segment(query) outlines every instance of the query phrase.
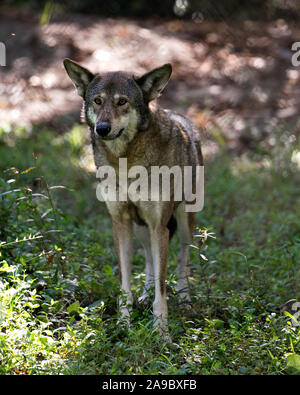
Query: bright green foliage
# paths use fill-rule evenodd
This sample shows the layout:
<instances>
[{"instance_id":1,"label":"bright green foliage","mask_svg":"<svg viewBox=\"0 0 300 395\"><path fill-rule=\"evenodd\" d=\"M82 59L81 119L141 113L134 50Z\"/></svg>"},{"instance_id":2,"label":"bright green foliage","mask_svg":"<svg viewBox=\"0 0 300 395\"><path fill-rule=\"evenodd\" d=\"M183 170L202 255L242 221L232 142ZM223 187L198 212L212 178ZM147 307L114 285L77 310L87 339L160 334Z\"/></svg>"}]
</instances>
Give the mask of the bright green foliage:
<instances>
[{"instance_id":1,"label":"bright green foliage","mask_svg":"<svg viewBox=\"0 0 300 395\"><path fill-rule=\"evenodd\" d=\"M271 149L262 143L250 153L239 156L222 152L206 167L205 209L197 215L198 225L191 251L191 277L192 309L181 305L175 291L178 244L176 235L170 246L167 284L169 299L169 326L173 344L164 345L158 335L152 332L151 302L145 307L138 304L137 300L142 291L144 276L144 258L141 248L136 244L132 276L134 299L131 328L127 330L117 325L117 311L116 300L119 293L118 269L112 241L110 221L103 204L96 201L96 175L89 171L91 160L85 128L77 125L70 132L59 136L50 130L0 129L0 346L0 374L187 374L258 374L299 373L300 345L299 326L293 326L292 312L284 314L281 307L291 298L300 298L299 147L295 141L290 142L282 129L274 131L276 143Z\"/></svg>"}]
</instances>

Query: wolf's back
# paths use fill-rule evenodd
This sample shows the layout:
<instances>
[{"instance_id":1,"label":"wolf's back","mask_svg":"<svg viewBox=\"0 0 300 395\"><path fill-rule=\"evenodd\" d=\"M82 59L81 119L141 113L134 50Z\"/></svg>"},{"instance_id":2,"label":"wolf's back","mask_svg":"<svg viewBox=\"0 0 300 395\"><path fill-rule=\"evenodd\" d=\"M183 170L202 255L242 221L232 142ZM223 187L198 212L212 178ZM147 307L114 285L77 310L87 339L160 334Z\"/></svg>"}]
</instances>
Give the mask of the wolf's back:
<instances>
[{"instance_id":1,"label":"wolf's back","mask_svg":"<svg viewBox=\"0 0 300 395\"><path fill-rule=\"evenodd\" d=\"M165 110L165 111L168 116L174 123L178 125L179 124L181 129L188 135L192 145L196 150L197 152L197 158L199 162L198 165L199 165L203 166L203 159L201 147L200 132L198 129L194 127L192 123L185 117L184 116L170 110Z\"/></svg>"}]
</instances>

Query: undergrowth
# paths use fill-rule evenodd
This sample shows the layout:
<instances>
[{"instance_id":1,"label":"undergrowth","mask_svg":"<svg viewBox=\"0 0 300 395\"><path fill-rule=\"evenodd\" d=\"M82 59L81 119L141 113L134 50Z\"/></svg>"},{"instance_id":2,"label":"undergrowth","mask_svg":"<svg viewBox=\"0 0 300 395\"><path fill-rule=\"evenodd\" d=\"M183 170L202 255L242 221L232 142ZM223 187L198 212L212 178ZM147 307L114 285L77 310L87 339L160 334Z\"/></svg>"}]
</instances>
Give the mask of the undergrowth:
<instances>
[{"instance_id":1,"label":"undergrowth","mask_svg":"<svg viewBox=\"0 0 300 395\"><path fill-rule=\"evenodd\" d=\"M299 300L300 269L299 188L299 142L290 140L283 128L273 132L277 142L270 147L263 143L249 153L238 156L222 150L205 168L206 181L204 210L197 215L197 226L191 252L191 274L189 280L192 298L192 309L187 309L181 304L175 291L178 242L176 235L170 245L167 282L169 313L169 328L173 343L166 345L152 329L151 304L142 306L136 301L142 292L144 280L144 257L141 248L136 243L132 277L134 296L131 328L127 330L117 325L118 314L116 302L119 291L118 267L112 241L110 221L103 203L96 201L96 175L87 169L92 168L85 128L75 125L71 131L59 136L49 129L29 130L5 125L0 130L0 233L0 374L272 374L295 373L300 372L300 334L296 319L297 314L286 302L292 299Z\"/></svg>"}]
</instances>

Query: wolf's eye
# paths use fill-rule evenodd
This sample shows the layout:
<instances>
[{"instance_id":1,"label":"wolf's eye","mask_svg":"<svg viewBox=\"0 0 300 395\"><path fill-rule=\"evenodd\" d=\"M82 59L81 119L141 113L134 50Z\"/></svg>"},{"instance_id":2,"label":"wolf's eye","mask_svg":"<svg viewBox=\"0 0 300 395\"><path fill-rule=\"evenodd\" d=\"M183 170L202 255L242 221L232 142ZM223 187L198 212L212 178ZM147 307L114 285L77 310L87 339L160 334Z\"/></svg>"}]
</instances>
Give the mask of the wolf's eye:
<instances>
[{"instance_id":1,"label":"wolf's eye","mask_svg":"<svg viewBox=\"0 0 300 395\"><path fill-rule=\"evenodd\" d=\"M121 98L121 100L120 98L117 104L120 106L121 106L127 103L127 100L125 98Z\"/></svg>"},{"instance_id":2,"label":"wolf's eye","mask_svg":"<svg viewBox=\"0 0 300 395\"><path fill-rule=\"evenodd\" d=\"M96 97L94 100L94 101L97 105L101 105L102 103L102 99L100 97Z\"/></svg>"}]
</instances>

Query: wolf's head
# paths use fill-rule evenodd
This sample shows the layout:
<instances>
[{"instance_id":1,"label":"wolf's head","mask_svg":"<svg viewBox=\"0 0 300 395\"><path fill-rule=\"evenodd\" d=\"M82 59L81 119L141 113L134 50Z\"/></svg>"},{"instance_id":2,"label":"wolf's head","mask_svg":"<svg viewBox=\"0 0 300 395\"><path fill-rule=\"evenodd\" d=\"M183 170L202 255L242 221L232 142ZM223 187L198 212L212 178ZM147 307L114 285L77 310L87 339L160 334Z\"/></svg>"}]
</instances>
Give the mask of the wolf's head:
<instances>
[{"instance_id":1,"label":"wolf's head","mask_svg":"<svg viewBox=\"0 0 300 395\"><path fill-rule=\"evenodd\" d=\"M68 74L75 86L79 95L84 99L85 116L88 124L94 133L95 139L101 139L108 143L109 141L117 139L124 141L130 141L138 130L142 130L147 128L149 121L149 110L148 106L149 102L156 98L166 85L172 72L172 68L170 64L166 64L140 77L136 77L132 74L124 72L111 72L103 74L94 74L89 71L70 59L64 59L64 65Z\"/></svg>"}]
</instances>

